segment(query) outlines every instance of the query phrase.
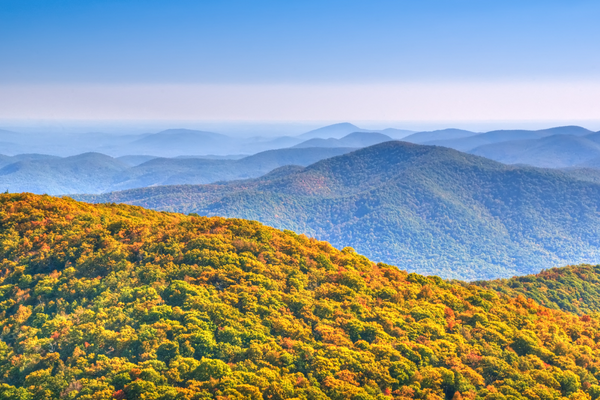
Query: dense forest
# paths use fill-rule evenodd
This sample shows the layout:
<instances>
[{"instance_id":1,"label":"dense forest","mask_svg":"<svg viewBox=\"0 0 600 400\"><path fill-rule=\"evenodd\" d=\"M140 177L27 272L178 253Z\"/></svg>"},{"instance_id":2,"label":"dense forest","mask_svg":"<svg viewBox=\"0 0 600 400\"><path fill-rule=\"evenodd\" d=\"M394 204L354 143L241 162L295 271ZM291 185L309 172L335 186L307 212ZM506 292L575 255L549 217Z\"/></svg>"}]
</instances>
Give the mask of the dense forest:
<instances>
[{"instance_id":1,"label":"dense forest","mask_svg":"<svg viewBox=\"0 0 600 400\"><path fill-rule=\"evenodd\" d=\"M600 312L600 265L579 265L545 270L538 274L491 281L474 282L483 287L488 288L513 297L521 295L533 299L537 302L550 308L560 309L581 315Z\"/></svg>"},{"instance_id":2,"label":"dense forest","mask_svg":"<svg viewBox=\"0 0 600 400\"><path fill-rule=\"evenodd\" d=\"M390 265L373 263L350 248L338 250L327 243L246 220L189 216L147 210L139 207L113 204L91 205L72 200L26 194L0 195L0 399L149 399L340 399L600 399L600 317L596 314L577 315L544 307L522 296L512 297L481 286L404 272Z\"/></svg>"},{"instance_id":3,"label":"dense forest","mask_svg":"<svg viewBox=\"0 0 600 400\"><path fill-rule=\"evenodd\" d=\"M325 240L337 247L351 246L370 259L389 263L412 272L465 280L504 278L538 272L542 269L572 264L600 262L600 185L569 176L559 171L519 166L509 166L480 157L441 147L416 145L403 142L388 142L320 161L307 167L254 179L216 185L197 185L152 187L95 196L77 196L78 199L95 202L123 202L161 210L250 219L281 229L288 229Z\"/></svg>"}]
</instances>

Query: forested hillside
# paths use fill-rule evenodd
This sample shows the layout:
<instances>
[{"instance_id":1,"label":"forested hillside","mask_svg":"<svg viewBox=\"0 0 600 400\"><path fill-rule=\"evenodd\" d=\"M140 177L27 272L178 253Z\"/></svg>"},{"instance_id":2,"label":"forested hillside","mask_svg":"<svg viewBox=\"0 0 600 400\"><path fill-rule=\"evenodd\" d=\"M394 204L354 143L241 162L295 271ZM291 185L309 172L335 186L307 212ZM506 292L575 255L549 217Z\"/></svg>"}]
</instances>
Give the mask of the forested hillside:
<instances>
[{"instance_id":1,"label":"forested hillside","mask_svg":"<svg viewBox=\"0 0 600 400\"><path fill-rule=\"evenodd\" d=\"M78 196L79 199L96 202L124 202L162 210L252 219L282 229L290 229L328 241L338 248L350 246L374 260L390 263L410 271L459 279L489 279L534 273L546 268L570 264L600 262L600 185L570 177L559 171L505 165L483 158L442 147L416 145L403 142L388 142L321 161L303 169L290 169L270 177L219 185L154 187L95 196Z\"/></svg>"},{"instance_id":2,"label":"forested hillside","mask_svg":"<svg viewBox=\"0 0 600 400\"><path fill-rule=\"evenodd\" d=\"M600 397L600 317L580 316L546 308L522 297L511 298L481 287L403 272L392 266L373 263L350 248L335 250L331 245L288 231L279 231L251 221L162 213L124 205L89 205L71 200L24 194L0 195L0 314L0 399L170 399L414 399L596 399Z\"/></svg>"},{"instance_id":3,"label":"forested hillside","mask_svg":"<svg viewBox=\"0 0 600 400\"><path fill-rule=\"evenodd\" d=\"M538 274L498 280L475 282L483 287L514 297L521 295L530 298L547 307L555 309L560 309L582 315L600 312L600 265L579 265L545 270Z\"/></svg>"}]
</instances>

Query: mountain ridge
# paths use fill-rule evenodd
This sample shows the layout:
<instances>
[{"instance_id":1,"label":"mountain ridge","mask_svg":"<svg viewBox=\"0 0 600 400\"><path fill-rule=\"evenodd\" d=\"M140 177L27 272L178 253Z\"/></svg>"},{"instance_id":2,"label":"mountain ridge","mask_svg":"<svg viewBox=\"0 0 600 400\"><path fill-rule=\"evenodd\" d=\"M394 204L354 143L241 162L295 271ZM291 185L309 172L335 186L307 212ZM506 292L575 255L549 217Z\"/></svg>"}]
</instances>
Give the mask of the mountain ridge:
<instances>
[{"instance_id":1,"label":"mountain ridge","mask_svg":"<svg viewBox=\"0 0 600 400\"><path fill-rule=\"evenodd\" d=\"M366 147L384 142L393 140L391 137L381 133L375 132L353 132L339 139L331 138L326 139L318 138L309 139L292 147L295 148L318 147L322 148L327 147L338 147L357 148Z\"/></svg>"},{"instance_id":2,"label":"mountain ridge","mask_svg":"<svg viewBox=\"0 0 600 400\"><path fill-rule=\"evenodd\" d=\"M423 273L466 279L481 279L531 273L546 267L572 263L598 262L600 255L599 229L600 185L575 179L559 171L510 166L443 147L417 145L404 142L387 142L314 163L302 170L269 180L252 180L215 185L160 187L133 190L94 196L77 195L77 199L95 202L125 202L162 210L253 219L281 229L289 229L325 239L339 247L351 246L371 258ZM461 265L461 271L454 268L455 264Z\"/></svg>"},{"instance_id":3,"label":"mountain ridge","mask_svg":"<svg viewBox=\"0 0 600 400\"><path fill-rule=\"evenodd\" d=\"M479 146L468 152L509 164L521 163L540 167L557 168L562 168L580 166L588 166L587 162L600 157L600 136L597 132L584 135L570 135L560 134L542 137L538 139L507 141Z\"/></svg>"},{"instance_id":4,"label":"mountain ridge","mask_svg":"<svg viewBox=\"0 0 600 400\"><path fill-rule=\"evenodd\" d=\"M564 134L578 136L594 133L587 129L577 126L564 126L538 130L499 130L491 131L452 140L433 140L422 144L437 145L452 148L461 151L469 152L477 147L489 144L517 140L538 139L559 134Z\"/></svg>"},{"instance_id":5,"label":"mountain ridge","mask_svg":"<svg viewBox=\"0 0 600 400\"><path fill-rule=\"evenodd\" d=\"M115 190L164 184L208 183L217 181L232 180L257 177L283 165L296 164L305 166L321 159L345 153L353 149L335 147L337 148L289 149L271 150L236 159L227 159L216 157L189 157L165 158L149 156L131 156L115 158L99 153L89 153L63 158L52 156L30 154L0 158L0 186L12 192L26 191L40 194L45 193L49 194L98 193Z\"/></svg>"}]
</instances>

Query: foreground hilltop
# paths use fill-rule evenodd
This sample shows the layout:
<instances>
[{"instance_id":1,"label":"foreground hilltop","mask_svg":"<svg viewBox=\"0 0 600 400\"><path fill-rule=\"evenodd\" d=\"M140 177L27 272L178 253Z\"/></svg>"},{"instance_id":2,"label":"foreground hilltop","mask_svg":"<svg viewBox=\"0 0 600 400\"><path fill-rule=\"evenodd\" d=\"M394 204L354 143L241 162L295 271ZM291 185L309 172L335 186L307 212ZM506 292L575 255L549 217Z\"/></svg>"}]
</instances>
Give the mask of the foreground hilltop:
<instances>
[{"instance_id":1,"label":"foreground hilltop","mask_svg":"<svg viewBox=\"0 0 600 400\"><path fill-rule=\"evenodd\" d=\"M561 399L597 399L600 395L600 345L600 319L595 316L579 316L546 308L522 297L511 298L477 286L406 273L386 264L375 264L348 248L337 250L327 243L239 219L207 218L157 212L126 205L92 205L45 196L4 194L0 198L0 254L3 266L0 281L0 399L355 399Z\"/></svg>"},{"instance_id":2,"label":"foreground hilltop","mask_svg":"<svg viewBox=\"0 0 600 400\"><path fill-rule=\"evenodd\" d=\"M253 219L281 229L289 229L318 237L340 248L349 245L372 259L397 265L404 269L456 279L486 279L533 273L549 267L578 263L600 262L600 185L578 180L558 171L505 165L491 160L442 147L417 145L404 142L387 142L315 163L303 169L285 169L257 179L218 185L153 187L94 196L77 196L78 199L96 202L123 202L162 210Z\"/></svg>"}]
</instances>

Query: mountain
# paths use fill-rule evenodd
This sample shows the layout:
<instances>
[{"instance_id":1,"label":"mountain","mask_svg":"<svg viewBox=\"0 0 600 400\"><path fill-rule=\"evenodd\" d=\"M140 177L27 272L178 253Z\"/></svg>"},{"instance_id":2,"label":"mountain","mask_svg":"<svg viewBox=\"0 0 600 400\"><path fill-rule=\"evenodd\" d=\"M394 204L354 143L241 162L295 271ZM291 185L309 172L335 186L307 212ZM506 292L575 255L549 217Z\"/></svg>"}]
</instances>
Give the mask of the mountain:
<instances>
[{"instance_id":1,"label":"mountain","mask_svg":"<svg viewBox=\"0 0 600 400\"><path fill-rule=\"evenodd\" d=\"M273 150L240 159L236 155L232 158L213 156L162 158L150 156L125 156L117 159L98 153L88 153L77 156L62 158L54 156L31 154L12 156L0 156L0 190L8 190L12 192L28 192L53 194L96 193L140 187L170 184L198 184L258 177L276 168L289 164L306 166L322 159L343 154L353 150L349 148L313 148L309 149L287 149Z\"/></svg>"},{"instance_id":2,"label":"mountain","mask_svg":"<svg viewBox=\"0 0 600 400\"><path fill-rule=\"evenodd\" d=\"M347 148L308 148L304 149L287 149L271 150L237 160L220 160L200 158L157 158L132 168L120 174L112 186L112 190L118 190L150 186L180 184L199 184L259 177L276 168L287 165L296 165L307 166L322 159L344 154L355 149Z\"/></svg>"},{"instance_id":3,"label":"mountain","mask_svg":"<svg viewBox=\"0 0 600 400\"><path fill-rule=\"evenodd\" d=\"M465 130L457 129L450 128L441 130L418 132L414 133L403 138L403 142L404 141L412 143L421 144L437 140L443 140L458 139L467 137L477 135L477 133Z\"/></svg>"},{"instance_id":4,"label":"mountain","mask_svg":"<svg viewBox=\"0 0 600 400\"><path fill-rule=\"evenodd\" d=\"M144 155L124 155L126 156L116 157L119 161L120 161L130 166L136 166L142 164L146 162L154 159L159 157L154 156Z\"/></svg>"},{"instance_id":5,"label":"mountain","mask_svg":"<svg viewBox=\"0 0 600 400\"><path fill-rule=\"evenodd\" d=\"M316 138L321 138L325 139L330 138L341 138L351 133L356 132L363 132L366 131L350 123L339 123L330 125L307 132L298 136L299 139L306 140Z\"/></svg>"},{"instance_id":6,"label":"mountain","mask_svg":"<svg viewBox=\"0 0 600 400\"><path fill-rule=\"evenodd\" d=\"M471 136L455 139L425 141L423 144L436 145L447 147L466 152L474 149L480 146L496 143L519 140L538 139L549 136L558 135L567 135L582 136L594 133L582 127L574 126L566 126L534 131L526 130L502 130L492 131Z\"/></svg>"},{"instance_id":7,"label":"mountain","mask_svg":"<svg viewBox=\"0 0 600 400\"><path fill-rule=\"evenodd\" d=\"M387 128L385 129L377 131L374 131L385 135L390 137L395 140L398 140L403 139L408 136L415 133L415 131L402 129L391 128Z\"/></svg>"},{"instance_id":8,"label":"mountain","mask_svg":"<svg viewBox=\"0 0 600 400\"><path fill-rule=\"evenodd\" d=\"M600 143L600 131L598 132L596 132L585 135L586 138L596 143Z\"/></svg>"},{"instance_id":9,"label":"mountain","mask_svg":"<svg viewBox=\"0 0 600 400\"><path fill-rule=\"evenodd\" d=\"M294 148L302 148L317 147L324 148L337 147L360 148L369 146L393 140L391 137L380 133L372 132L354 132L348 135L347 135L340 139L328 138L330 139L319 139L321 138L310 139L294 146Z\"/></svg>"},{"instance_id":10,"label":"mountain","mask_svg":"<svg viewBox=\"0 0 600 400\"><path fill-rule=\"evenodd\" d=\"M593 167L594 160L600 158L600 134L592 133L581 136L560 134L529 140L517 140L485 145L474 148L468 152L509 164L526 164L541 167L553 168L582 167Z\"/></svg>"},{"instance_id":11,"label":"mountain","mask_svg":"<svg viewBox=\"0 0 600 400\"><path fill-rule=\"evenodd\" d=\"M276 149L286 148L295 146L303 141L303 139L297 137L285 136L280 137L272 138L251 138L247 140L244 140L243 147L238 149L239 151L243 151L247 154L254 154L260 152Z\"/></svg>"},{"instance_id":12,"label":"mountain","mask_svg":"<svg viewBox=\"0 0 600 400\"><path fill-rule=\"evenodd\" d=\"M596 399L600 393L597 377L600 353L595 350L600 331L599 315L576 315L544 307L531 300L510 297L482 287L404 272L386 264L375 264L348 247L338 251L329 244L287 231L280 231L252 221L197 217L155 212L125 205L92 205L46 196L0 195L0 254L4 263L0 279L0 399L156 399L345 399L364 400L403 399Z\"/></svg>"},{"instance_id":13,"label":"mountain","mask_svg":"<svg viewBox=\"0 0 600 400\"><path fill-rule=\"evenodd\" d=\"M0 155L0 168L16 162L23 161L44 160L55 159L59 159L60 157L50 155L40 154L21 154L13 156Z\"/></svg>"},{"instance_id":14,"label":"mountain","mask_svg":"<svg viewBox=\"0 0 600 400\"><path fill-rule=\"evenodd\" d=\"M233 154L250 155L265 151L291 147L313 137L340 138L353 132L367 131L348 123L342 123L321 128L304 134L299 137L291 136L265 136L243 137L229 136L218 133L191 129L169 129L155 133L133 134L94 132L51 132L40 134L14 132L0 129L0 153L12 155L26 153L44 153L64 157L89 152L97 152L116 157L135 155L147 155L157 157L200 156L214 155L225 156ZM380 132L396 139L404 137L413 131L388 128Z\"/></svg>"},{"instance_id":15,"label":"mountain","mask_svg":"<svg viewBox=\"0 0 600 400\"><path fill-rule=\"evenodd\" d=\"M123 202L161 210L252 219L282 229L289 229L327 240L339 248L351 246L372 259L394 264L406 270L458 279L486 279L533 273L545 268L573 263L600 262L600 185L574 179L559 171L505 165L486 159L442 147L416 145L404 142L387 142L321 161L281 177L202 186L170 186L139 189L94 196L77 196L78 199L95 202Z\"/></svg>"},{"instance_id":16,"label":"mountain","mask_svg":"<svg viewBox=\"0 0 600 400\"><path fill-rule=\"evenodd\" d=\"M0 188L5 188L10 192L26 192L55 194L84 192L91 193L97 193L105 191L110 188L115 175L123 172L128 169L128 165L111 157L97 153L87 153L76 156L63 158L38 156L33 158L26 158L0 168Z\"/></svg>"},{"instance_id":17,"label":"mountain","mask_svg":"<svg viewBox=\"0 0 600 400\"><path fill-rule=\"evenodd\" d=\"M587 161L600 157L600 144L588 139L584 136L562 135L554 135L540 139L509 141L476 147L470 153L499 161L508 164L526 164L540 167L553 168L565 168L585 163Z\"/></svg>"}]
</instances>

